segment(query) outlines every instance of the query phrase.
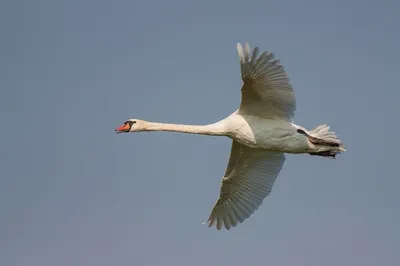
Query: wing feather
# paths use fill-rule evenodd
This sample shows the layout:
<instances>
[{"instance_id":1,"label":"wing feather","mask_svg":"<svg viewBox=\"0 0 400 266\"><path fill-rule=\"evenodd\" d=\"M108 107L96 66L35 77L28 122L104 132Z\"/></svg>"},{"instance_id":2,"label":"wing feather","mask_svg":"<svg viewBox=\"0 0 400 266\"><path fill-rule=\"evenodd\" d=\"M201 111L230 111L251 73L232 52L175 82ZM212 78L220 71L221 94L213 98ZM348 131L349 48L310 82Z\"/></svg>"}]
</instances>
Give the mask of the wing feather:
<instances>
[{"instance_id":1,"label":"wing feather","mask_svg":"<svg viewBox=\"0 0 400 266\"><path fill-rule=\"evenodd\" d=\"M289 77L281 64L279 59L275 59L274 53L265 51L257 58L259 47L255 47L252 52L247 42L243 48L239 42L237 45L238 54L240 59L241 75L244 83L242 87L242 101L239 109L239 113L259 116L267 118L277 118L291 121L294 115L296 107L296 101L294 91L289 82Z\"/></svg>"},{"instance_id":2,"label":"wing feather","mask_svg":"<svg viewBox=\"0 0 400 266\"><path fill-rule=\"evenodd\" d=\"M285 158L283 153L279 153L256 149L251 149L233 141L228 166L222 179L221 186L220 195L215 204L208 220L209 226L215 225L219 231L223 227L229 230L231 228L242 222L253 214L271 192L273 185L283 165Z\"/></svg>"}]
</instances>

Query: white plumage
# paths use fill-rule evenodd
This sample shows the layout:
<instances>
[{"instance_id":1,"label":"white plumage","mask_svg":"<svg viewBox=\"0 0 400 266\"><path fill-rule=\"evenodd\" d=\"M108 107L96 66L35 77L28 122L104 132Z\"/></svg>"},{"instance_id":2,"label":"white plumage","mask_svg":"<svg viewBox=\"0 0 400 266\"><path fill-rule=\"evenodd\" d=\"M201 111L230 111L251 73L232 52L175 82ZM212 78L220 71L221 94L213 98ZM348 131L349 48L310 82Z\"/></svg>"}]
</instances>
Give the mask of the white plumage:
<instances>
[{"instance_id":1,"label":"white plumage","mask_svg":"<svg viewBox=\"0 0 400 266\"><path fill-rule=\"evenodd\" d=\"M220 196L215 205L209 218L209 226L216 224L217 229L221 229L224 224L227 230L250 217L261 204L266 196L268 196L285 160L284 154L279 152L269 152L261 150L256 150L250 149L233 141L228 167L222 180Z\"/></svg>"},{"instance_id":2,"label":"white plumage","mask_svg":"<svg viewBox=\"0 0 400 266\"><path fill-rule=\"evenodd\" d=\"M212 124L201 126L158 123L134 119L129 119L120 127L115 130L119 132L158 131L172 131L185 133L222 136L226 136L232 139L232 148L227 168L221 182L221 191L208 219L209 226L215 225L218 230L224 227L228 229L236 226L252 215L270 193L274 183L281 170L285 160L284 153L299 154L303 153L332 158L345 150L343 145L334 132L330 131L328 125L321 125L310 131L292 122L296 107L295 95L287 74L279 60L274 58L274 54L266 51L258 57L259 48L251 50L247 42L243 48L238 42L237 47L240 62L241 74L243 82L240 108L224 119Z\"/></svg>"}]
</instances>

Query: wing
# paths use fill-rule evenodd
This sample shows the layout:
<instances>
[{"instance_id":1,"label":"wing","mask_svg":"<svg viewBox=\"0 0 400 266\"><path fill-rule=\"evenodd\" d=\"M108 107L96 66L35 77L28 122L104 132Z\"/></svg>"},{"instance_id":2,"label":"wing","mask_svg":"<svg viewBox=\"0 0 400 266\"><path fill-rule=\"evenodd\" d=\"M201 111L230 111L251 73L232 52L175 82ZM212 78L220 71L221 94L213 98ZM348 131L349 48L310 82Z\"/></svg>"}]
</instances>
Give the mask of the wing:
<instances>
[{"instance_id":1,"label":"wing","mask_svg":"<svg viewBox=\"0 0 400 266\"><path fill-rule=\"evenodd\" d=\"M266 51L257 59L257 55L259 50L257 46L252 52L247 42L243 48L239 42L237 48L240 60L241 68L241 75L244 83L242 87L242 98L239 113L259 116L269 118L277 118L292 121L296 107L296 101L293 89L289 82L289 78L283 67L278 59L274 59L274 54Z\"/></svg>"},{"instance_id":2,"label":"wing","mask_svg":"<svg viewBox=\"0 0 400 266\"><path fill-rule=\"evenodd\" d=\"M210 227L216 224L218 231L224 226L228 230L251 216L262 203L264 199L270 194L273 185L282 167L285 160L284 154L249 148L233 141L229 162L222 181L221 186L220 195L214 206L208 221Z\"/></svg>"}]
</instances>

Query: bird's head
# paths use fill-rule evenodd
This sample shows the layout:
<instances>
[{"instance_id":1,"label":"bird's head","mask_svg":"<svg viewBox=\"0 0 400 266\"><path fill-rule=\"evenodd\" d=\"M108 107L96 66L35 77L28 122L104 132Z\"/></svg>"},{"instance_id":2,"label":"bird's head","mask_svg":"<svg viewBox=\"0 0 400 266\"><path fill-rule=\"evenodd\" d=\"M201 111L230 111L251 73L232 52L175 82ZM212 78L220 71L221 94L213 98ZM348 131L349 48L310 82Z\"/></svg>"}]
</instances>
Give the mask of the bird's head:
<instances>
[{"instance_id":1,"label":"bird's head","mask_svg":"<svg viewBox=\"0 0 400 266\"><path fill-rule=\"evenodd\" d=\"M128 120L124 122L121 126L116 128L115 131L117 133L126 133L133 132L144 131L145 129L145 121L137 119L128 119Z\"/></svg>"}]
</instances>

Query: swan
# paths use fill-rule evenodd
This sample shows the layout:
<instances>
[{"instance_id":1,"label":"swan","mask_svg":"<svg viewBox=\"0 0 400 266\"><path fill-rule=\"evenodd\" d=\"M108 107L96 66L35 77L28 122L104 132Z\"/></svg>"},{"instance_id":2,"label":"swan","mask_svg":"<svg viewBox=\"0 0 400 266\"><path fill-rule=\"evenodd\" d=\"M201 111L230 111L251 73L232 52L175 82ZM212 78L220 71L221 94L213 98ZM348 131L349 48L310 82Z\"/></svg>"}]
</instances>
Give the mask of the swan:
<instances>
[{"instance_id":1,"label":"swan","mask_svg":"<svg viewBox=\"0 0 400 266\"><path fill-rule=\"evenodd\" d=\"M295 124L293 118L296 107L295 95L287 74L280 62L273 53L265 51L258 57L259 48L255 47L252 51L247 41L244 46L237 42L237 49L240 61L241 76L243 81L241 89L241 103L237 110L222 120L208 125L183 125L151 122L137 119L129 119L121 126L115 129L116 133L123 133L143 131L166 131L229 137L232 141L229 161L221 182L220 193L207 222L209 227L215 226L218 231L224 227L228 230L252 216L272 190L273 185L283 166L285 159L285 153L292 154L307 154L335 159L336 154L346 151L341 141L328 125L324 124L318 126L311 130Z\"/></svg>"}]
</instances>

